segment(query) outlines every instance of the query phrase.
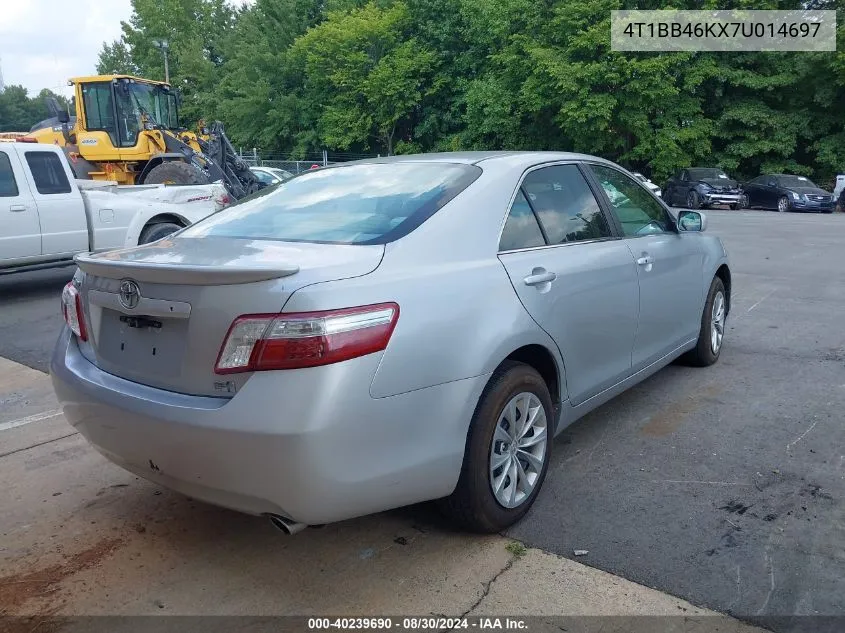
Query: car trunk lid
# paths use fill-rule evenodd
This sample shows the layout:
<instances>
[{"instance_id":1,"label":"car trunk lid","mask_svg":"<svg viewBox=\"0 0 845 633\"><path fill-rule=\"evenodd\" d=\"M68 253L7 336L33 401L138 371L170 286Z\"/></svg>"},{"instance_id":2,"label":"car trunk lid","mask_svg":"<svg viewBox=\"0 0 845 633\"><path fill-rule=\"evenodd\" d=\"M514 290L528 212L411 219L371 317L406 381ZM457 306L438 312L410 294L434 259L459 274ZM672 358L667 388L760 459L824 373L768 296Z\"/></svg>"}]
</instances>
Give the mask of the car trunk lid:
<instances>
[{"instance_id":1,"label":"car trunk lid","mask_svg":"<svg viewBox=\"0 0 845 633\"><path fill-rule=\"evenodd\" d=\"M222 376L213 372L217 356L231 323L240 315L278 313L295 290L310 284L365 275L378 268L385 248L381 245L349 245L300 243L216 237L190 238L176 236L147 245L118 251L78 256L76 262L85 274L81 288L90 340L79 343L84 355L104 371L141 384L186 394L230 397L249 379L249 374Z\"/></svg>"}]
</instances>

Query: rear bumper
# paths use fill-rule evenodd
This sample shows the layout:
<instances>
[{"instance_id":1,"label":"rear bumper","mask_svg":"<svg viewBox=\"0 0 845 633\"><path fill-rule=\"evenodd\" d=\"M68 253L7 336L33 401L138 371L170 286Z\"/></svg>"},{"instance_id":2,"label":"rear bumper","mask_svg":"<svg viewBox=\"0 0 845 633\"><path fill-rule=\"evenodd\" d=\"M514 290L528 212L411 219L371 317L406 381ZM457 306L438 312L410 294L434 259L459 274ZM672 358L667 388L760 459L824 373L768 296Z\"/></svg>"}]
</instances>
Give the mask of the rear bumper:
<instances>
[{"instance_id":1,"label":"rear bumper","mask_svg":"<svg viewBox=\"0 0 845 633\"><path fill-rule=\"evenodd\" d=\"M106 458L136 475L200 500L252 514L276 513L305 524L328 523L448 495L456 485L461 466L469 420L488 377L475 377L385 398L371 398L368 387L381 357L377 354L321 368L254 374L231 400L189 396L140 385L103 372L83 357L66 328L57 344L51 363L52 381L68 421Z\"/></svg>"}]
</instances>

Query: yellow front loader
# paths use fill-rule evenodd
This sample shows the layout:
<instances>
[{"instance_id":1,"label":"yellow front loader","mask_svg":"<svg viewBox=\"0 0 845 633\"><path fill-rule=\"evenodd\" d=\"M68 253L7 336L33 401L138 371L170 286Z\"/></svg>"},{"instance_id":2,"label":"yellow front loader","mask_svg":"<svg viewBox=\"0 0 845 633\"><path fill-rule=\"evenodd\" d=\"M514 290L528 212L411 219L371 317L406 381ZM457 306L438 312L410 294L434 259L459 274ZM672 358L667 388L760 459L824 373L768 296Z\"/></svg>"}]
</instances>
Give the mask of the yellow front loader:
<instances>
[{"instance_id":1,"label":"yellow front loader","mask_svg":"<svg viewBox=\"0 0 845 633\"><path fill-rule=\"evenodd\" d=\"M253 174L246 163L238 157L219 122L197 133L179 125L179 97L168 84L125 75L104 75L74 78L69 81L75 92L75 116L71 117L53 99L47 103L53 117L34 126L26 136L18 138L18 142L32 142L56 144L64 148L77 178L114 181L123 184L163 183L170 184L199 184L222 181L234 198L239 199L261 188L263 184Z\"/></svg>"}]
</instances>

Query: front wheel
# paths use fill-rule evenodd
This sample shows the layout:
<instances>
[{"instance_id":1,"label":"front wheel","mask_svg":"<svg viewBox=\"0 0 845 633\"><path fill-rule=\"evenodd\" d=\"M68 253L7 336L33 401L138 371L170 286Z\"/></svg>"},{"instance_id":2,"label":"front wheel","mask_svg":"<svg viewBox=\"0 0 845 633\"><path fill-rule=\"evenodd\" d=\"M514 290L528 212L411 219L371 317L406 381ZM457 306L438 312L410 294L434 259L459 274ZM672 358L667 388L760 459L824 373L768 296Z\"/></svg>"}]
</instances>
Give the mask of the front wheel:
<instances>
[{"instance_id":1,"label":"front wheel","mask_svg":"<svg viewBox=\"0 0 845 633\"><path fill-rule=\"evenodd\" d=\"M790 210L790 204L789 199L785 196L783 196L778 199L777 208L777 212L786 212Z\"/></svg>"},{"instance_id":2,"label":"front wheel","mask_svg":"<svg viewBox=\"0 0 845 633\"><path fill-rule=\"evenodd\" d=\"M719 277L715 277L711 283L704 309L702 314L699 337L695 347L681 357L682 361L693 366L704 367L714 364L719 358L722 347L728 309L726 290L723 282Z\"/></svg>"},{"instance_id":3,"label":"front wheel","mask_svg":"<svg viewBox=\"0 0 845 633\"><path fill-rule=\"evenodd\" d=\"M448 516L465 529L483 533L500 532L518 521L526 514L538 495L546 474L551 453L554 420L552 402L546 383L536 370L522 363L506 362L493 374L480 399L470 425L462 468L456 490L439 504Z\"/></svg>"},{"instance_id":4,"label":"front wheel","mask_svg":"<svg viewBox=\"0 0 845 633\"><path fill-rule=\"evenodd\" d=\"M695 210L700 208L701 204L699 196L697 192L693 190L688 192L686 199L687 207L690 209Z\"/></svg>"}]
</instances>

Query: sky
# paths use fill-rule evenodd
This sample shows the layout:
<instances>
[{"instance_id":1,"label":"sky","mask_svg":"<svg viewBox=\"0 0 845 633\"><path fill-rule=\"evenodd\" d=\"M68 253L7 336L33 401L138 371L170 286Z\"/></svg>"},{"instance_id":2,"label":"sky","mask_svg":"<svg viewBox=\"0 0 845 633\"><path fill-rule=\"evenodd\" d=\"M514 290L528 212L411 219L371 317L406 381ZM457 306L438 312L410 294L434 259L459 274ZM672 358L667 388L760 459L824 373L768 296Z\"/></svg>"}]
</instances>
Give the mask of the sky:
<instances>
[{"instance_id":1,"label":"sky","mask_svg":"<svg viewBox=\"0 0 845 633\"><path fill-rule=\"evenodd\" d=\"M2 0L2 18L0 22L0 65L6 86L19 84L28 89L30 95L36 95L43 87L68 96L72 94L66 84L69 77L95 74L97 58L103 42L118 39L121 34L120 22L128 20L131 14L130 0L74 0L69 3L64 0Z\"/></svg>"}]
</instances>

